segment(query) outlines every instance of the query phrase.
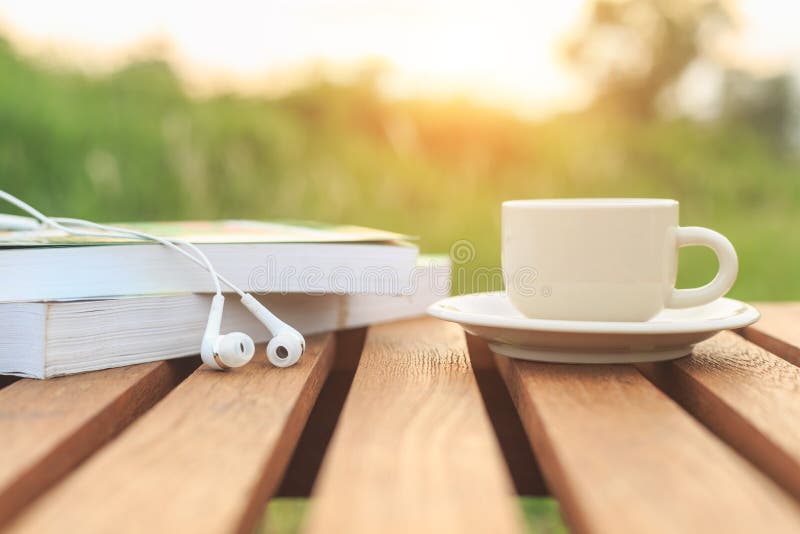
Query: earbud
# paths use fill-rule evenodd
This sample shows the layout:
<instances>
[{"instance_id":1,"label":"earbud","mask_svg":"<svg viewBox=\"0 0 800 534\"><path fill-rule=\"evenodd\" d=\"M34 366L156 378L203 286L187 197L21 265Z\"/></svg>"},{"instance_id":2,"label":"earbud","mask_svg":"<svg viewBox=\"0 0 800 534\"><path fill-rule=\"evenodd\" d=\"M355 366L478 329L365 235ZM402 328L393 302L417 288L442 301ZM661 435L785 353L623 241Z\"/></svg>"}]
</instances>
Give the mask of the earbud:
<instances>
[{"instance_id":1,"label":"earbud","mask_svg":"<svg viewBox=\"0 0 800 534\"><path fill-rule=\"evenodd\" d=\"M242 304L268 329L273 336L267 345L267 359L274 365L278 367L287 367L295 365L305 351L305 339L298 331L279 319L253 297L249 294L245 294L241 300Z\"/></svg>"},{"instance_id":2,"label":"earbud","mask_svg":"<svg viewBox=\"0 0 800 534\"><path fill-rule=\"evenodd\" d=\"M267 345L266 349L268 360L274 365L278 367L288 367L297 363L304 352L305 348L305 342L303 336L293 328L284 324L287 328L273 336Z\"/></svg>"},{"instance_id":3,"label":"earbud","mask_svg":"<svg viewBox=\"0 0 800 534\"><path fill-rule=\"evenodd\" d=\"M255 350L254 342L249 336L240 332L234 332L220 336L220 331L224 299L223 294L216 294L213 298L206 329L201 343L201 357L203 362L213 368L219 370L240 367L248 363L253 357Z\"/></svg>"}]
</instances>

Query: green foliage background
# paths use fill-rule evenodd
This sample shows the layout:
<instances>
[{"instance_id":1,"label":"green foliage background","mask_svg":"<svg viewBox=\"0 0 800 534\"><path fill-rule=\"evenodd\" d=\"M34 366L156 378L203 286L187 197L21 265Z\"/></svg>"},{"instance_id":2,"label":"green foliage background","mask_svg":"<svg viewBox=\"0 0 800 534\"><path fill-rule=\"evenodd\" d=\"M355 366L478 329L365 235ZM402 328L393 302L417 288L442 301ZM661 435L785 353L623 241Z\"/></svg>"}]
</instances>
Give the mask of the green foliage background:
<instances>
[{"instance_id":1,"label":"green foliage background","mask_svg":"<svg viewBox=\"0 0 800 534\"><path fill-rule=\"evenodd\" d=\"M466 102L395 101L382 98L374 72L366 70L360 79L342 86L320 78L282 97L220 96L191 98L166 62L141 61L99 78L20 57L9 45L0 41L0 185L48 213L107 221L194 218L302 218L377 226L419 236L423 252L447 253L454 240L469 239L476 245L476 259L466 269L499 264L499 205L504 199L576 196L654 196L680 199L683 225L705 225L728 235L740 253L741 275L732 295L746 299L800 299L800 166L793 155L742 123L720 121L702 124L683 119L636 120L597 109L534 122ZM712 276L716 265L710 252L694 249L681 252L680 285L698 285ZM460 292L490 289L468 277L455 288Z\"/></svg>"}]
</instances>

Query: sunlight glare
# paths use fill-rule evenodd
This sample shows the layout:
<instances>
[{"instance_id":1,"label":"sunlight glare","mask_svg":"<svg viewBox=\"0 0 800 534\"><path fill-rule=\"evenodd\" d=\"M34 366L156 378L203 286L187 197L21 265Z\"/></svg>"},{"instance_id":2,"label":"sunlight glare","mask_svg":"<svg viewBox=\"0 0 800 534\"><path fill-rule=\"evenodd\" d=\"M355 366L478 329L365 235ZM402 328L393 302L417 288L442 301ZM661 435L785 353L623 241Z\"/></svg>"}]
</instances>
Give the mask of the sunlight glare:
<instances>
[{"instance_id":1,"label":"sunlight glare","mask_svg":"<svg viewBox=\"0 0 800 534\"><path fill-rule=\"evenodd\" d=\"M586 0L537 1L497 0L493 2L433 0L275 0L267 2L235 0L219 3L155 0L121 3L92 0L53 2L45 0L0 0L0 34L8 35L23 51L54 59L74 62L87 69L114 68L147 48L147 43L165 43L166 54L193 88L274 92L315 64L346 74L366 60L379 60L390 67L386 85L390 93L400 96L465 96L528 115L544 114L581 105L588 97L585 86L559 59L560 44L586 13ZM800 47L792 23L797 17L785 16L786 2L742 0L740 10L744 22L740 36L725 43L721 53L760 65L800 61Z\"/></svg>"}]
</instances>

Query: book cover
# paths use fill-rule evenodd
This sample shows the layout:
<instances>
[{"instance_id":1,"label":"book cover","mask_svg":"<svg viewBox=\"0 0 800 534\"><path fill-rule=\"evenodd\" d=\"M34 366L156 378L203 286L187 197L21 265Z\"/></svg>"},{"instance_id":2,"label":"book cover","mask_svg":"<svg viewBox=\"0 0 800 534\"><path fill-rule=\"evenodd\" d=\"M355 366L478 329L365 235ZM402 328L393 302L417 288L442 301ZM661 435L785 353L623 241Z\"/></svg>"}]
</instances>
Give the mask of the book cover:
<instances>
[{"instance_id":1,"label":"book cover","mask_svg":"<svg viewBox=\"0 0 800 534\"><path fill-rule=\"evenodd\" d=\"M279 243L342 243L393 242L409 240L410 236L382 230L350 225L335 225L306 221L219 220L207 221L142 222L138 223L108 223L114 226L128 228L163 237L180 239L200 244ZM152 245L152 242L130 239L68 235L56 229L44 228L31 231L12 231L0 232L0 247L10 248L75 245L82 246L143 243Z\"/></svg>"}]
</instances>

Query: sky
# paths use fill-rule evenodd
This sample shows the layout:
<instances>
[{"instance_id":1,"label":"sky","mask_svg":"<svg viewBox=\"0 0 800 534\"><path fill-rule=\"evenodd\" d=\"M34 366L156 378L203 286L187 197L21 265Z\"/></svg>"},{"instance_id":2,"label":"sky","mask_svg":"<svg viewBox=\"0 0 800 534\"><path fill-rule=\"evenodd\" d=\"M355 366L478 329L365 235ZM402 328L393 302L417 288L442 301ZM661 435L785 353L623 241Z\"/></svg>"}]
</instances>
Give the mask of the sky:
<instances>
[{"instance_id":1,"label":"sky","mask_svg":"<svg viewBox=\"0 0 800 534\"><path fill-rule=\"evenodd\" d=\"M324 63L335 73L345 73L366 60L379 60L391 67L386 90L399 96L465 96L532 115L580 106L588 97L584 84L561 60L559 51L568 33L577 26L588 10L584 0L475 1L413 0L290 0L209 2L157 0L114 2L103 0L72 0L65 2L38 0L0 0L0 31L25 53L70 63L90 71L113 68L149 47L168 48L168 55L191 85L199 90L236 89L246 91L278 91L307 72L310 65ZM765 72L788 66L800 71L800 32L795 28L800 17L800 2L785 0L740 0L741 27L738 33L726 41L726 54ZM708 85L701 69L694 84L689 83L689 94Z\"/></svg>"}]
</instances>

